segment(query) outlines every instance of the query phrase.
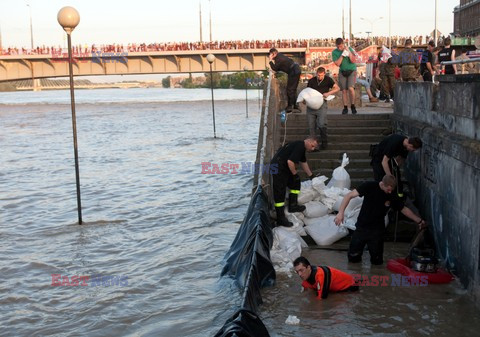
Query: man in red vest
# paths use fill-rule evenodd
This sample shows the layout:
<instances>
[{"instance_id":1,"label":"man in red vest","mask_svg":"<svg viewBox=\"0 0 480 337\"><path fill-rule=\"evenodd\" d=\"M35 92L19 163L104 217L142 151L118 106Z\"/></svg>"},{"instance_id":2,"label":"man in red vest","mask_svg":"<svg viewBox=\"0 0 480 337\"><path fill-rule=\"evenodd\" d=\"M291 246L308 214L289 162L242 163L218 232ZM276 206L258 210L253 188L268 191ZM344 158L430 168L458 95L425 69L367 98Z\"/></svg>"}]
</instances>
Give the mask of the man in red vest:
<instances>
[{"instance_id":1,"label":"man in red vest","mask_svg":"<svg viewBox=\"0 0 480 337\"><path fill-rule=\"evenodd\" d=\"M317 299L327 299L329 292L357 291L359 288L354 279L353 276L331 267L325 266L312 266L308 260L304 257L300 256L293 262L295 271L303 281L302 284L303 289L308 288L312 289L317 292Z\"/></svg>"}]
</instances>

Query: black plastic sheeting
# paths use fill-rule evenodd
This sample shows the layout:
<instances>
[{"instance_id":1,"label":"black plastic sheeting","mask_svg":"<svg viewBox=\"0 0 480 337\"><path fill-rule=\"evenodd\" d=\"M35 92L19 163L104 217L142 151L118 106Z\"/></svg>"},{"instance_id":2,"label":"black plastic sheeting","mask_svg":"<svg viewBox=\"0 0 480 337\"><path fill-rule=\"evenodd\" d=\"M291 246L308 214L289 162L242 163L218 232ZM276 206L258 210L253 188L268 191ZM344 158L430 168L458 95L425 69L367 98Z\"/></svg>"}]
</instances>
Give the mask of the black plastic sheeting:
<instances>
[{"instance_id":1,"label":"black plastic sheeting","mask_svg":"<svg viewBox=\"0 0 480 337\"><path fill-rule=\"evenodd\" d=\"M253 337L269 337L268 331L256 313L259 306L262 302L260 288L275 284L276 274L270 259L270 251L273 241L273 236L268 207L268 198L260 185L252 197L247 213L231 246L225 257L225 265L222 271L221 276L229 276L235 279L238 285L243 291L241 308L234 313L215 336L220 337L232 336Z\"/></svg>"}]
</instances>

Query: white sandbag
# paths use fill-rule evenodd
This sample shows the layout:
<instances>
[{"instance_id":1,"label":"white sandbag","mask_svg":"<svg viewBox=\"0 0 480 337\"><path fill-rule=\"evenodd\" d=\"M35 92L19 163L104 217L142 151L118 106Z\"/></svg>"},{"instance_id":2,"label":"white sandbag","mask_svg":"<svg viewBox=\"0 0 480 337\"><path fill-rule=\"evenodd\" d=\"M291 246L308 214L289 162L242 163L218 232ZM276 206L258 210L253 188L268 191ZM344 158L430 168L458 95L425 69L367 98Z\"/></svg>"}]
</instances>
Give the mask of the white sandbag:
<instances>
[{"instance_id":1,"label":"white sandbag","mask_svg":"<svg viewBox=\"0 0 480 337\"><path fill-rule=\"evenodd\" d=\"M344 216L347 217L351 217L351 214L358 209L361 209L361 207L363 203L363 197L356 197L351 199L344 212ZM333 211L339 211L341 204L343 201L344 197L339 197L337 201L333 207Z\"/></svg>"},{"instance_id":2,"label":"white sandbag","mask_svg":"<svg viewBox=\"0 0 480 337\"><path fill-rule=\"evenodd\" d=\"M300 256L302 251L302 240L298 233L291 231L284 227L275 227L273 230L274 238L277 242L277 248L287 253L289 258L292 263L296 258Z\"/></svg>"},{"instance_id":3,"label":"white sandbag","mask_svg":"<svg viewBox=\"0 0 480 337\"><path fill-rule=\"evenodd\" d=\"M336 226L334 222L335 215L328 215L321 218L318 218L317 221L305 227L306 231L319 246L327 246L332 244L342 238L348 235L348 230L342 226Z\"/></svg>"},{"instance_id":4,"label":"white sandbag","mask_svg":"<svg viewBox=\"0 0 480 337\"><path fill-rule=\"evenodd\" d=\"M306 180L301 182L301 191L302 189L304 190L313 188L312 185L313 181L311 180Z\"/></svg>"},{"instance_id":5,"label":"white sandbag","mask_svg":"<svg viewBox=\"0 0 480 337\"><path fill-rule=\"evenodd\" d=\"M350 190L345 188L344 189L335 187L331 187L324 190L323 191L323 196L321 196L320 201L325 205L326 205L331 211L339 199L350 192Z\"/></svg>"},{"instance_id":6,"label":"white sandbag","mask_svg":"<svg viewBox=\"0 0 480 337\"><path fill-rule=\"evenodd\" d=\"M306 190L301 189L297 200L298 204L303 205L313 200L317 197L319 196L318 192L313 189L304 189Z\"/></svg>"},{"instance_id":7,"label":"white sandbag","mask_svg":"<svg viewBox=\"0 0 480 337\"><path fill-rule=\"evenodd\" d=\"M329 179L325 176L319 176L321 177L316 177L312 179L311 184L312 182L312 188L318 192L321 195L326 188L325 181L327 181Z\"/></svg>"},{"instance_id":8,"label":"white sandbag","mask_svg":"<svg viewBox=\"0 0 480 337\"><path fill-rule=\"evenodd\" d=\"M319 218L311 218L305 217L304 221L304 225L305 227L316 223L319 221Z\"/></svg>"},{"instance_id":9,"label":"white sandbag","mask_svg":"<svg viewBox=\"0 0 480 337\"><path fill-rule=\"evenodd\" d=\"M322 106L324 101L323 96L320 92L312 88L307 87L300 92L297 98L297 103L304 102L304 100L306 104L310 109L317 110Z\"/></svg>"},{"instance_id":10,"label":"white sandbag","mask_svg":"<svg viewBox=\"0 0 480 337\"><path fill-rule=\"evenodd\" d=\"M293 227L288 227L287 229L296 231L300 236L305 236L307 235L304 229L304 222L298 217L303 213L289 213L285 208L285 213L287 220L291 222L293 225Z\"/></svg>"},{"instance_id":11,"label":"white sandbag","mask_svg":"<svg viewBox=\"0 0 480 337\"><path fill-rule=\"evenodd\" d=\"M305 204L306 210L303 212L306 217L311 218L318 218L324 216L328 214L328 207L326 206L322 203L318 201L311 201Z\"/></svg>"},{"instance_id":12,"label":"white sandbag","mask_svg":"<svg viewBox=\"0 0 480 337\"><path fill-rule=\"evenodd\" d=\"M350 189L351 181L350 182L350 177L348 173L345 169L349 162L349 158L348 158L346 153L344 153L341 165L334 170L332 176L332 178L327 185L327 187L332 187L345 188Z\"/></svg>"}]
</instances>

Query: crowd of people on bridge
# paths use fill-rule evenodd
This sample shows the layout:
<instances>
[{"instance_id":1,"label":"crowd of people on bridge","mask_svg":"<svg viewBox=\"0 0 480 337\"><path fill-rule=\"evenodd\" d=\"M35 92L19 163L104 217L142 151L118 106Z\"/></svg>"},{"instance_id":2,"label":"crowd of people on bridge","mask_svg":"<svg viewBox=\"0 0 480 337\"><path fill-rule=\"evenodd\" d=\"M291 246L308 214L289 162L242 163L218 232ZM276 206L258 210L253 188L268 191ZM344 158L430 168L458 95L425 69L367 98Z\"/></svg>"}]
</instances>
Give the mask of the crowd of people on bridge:
<instances>
[{"instance_id":1,"label":"crowd of people on bridge","mask_svg":"<svg viewBox=\"0 0 480 337\"><path fill-rule=\"evenodd\" d=\"M186 42L146 43L130 43L126 45L122 44L80 45L73 46L73 54L83 54L95 52L113 52L120 53L143 52L180 51L213 50L234 50L257 49L284 48L307 48L309 41L304 39L278 39L276 40L239 40L231 41L193 42ZM39 55L60 54L64 52L64 48L60 46L40 46L33 49L12 47L1 49L0 54L7 55Z\"/></svg>"},{"instance_id":2,"label":"crowd of people on bridge","mask_svg":"<svg viewBox=\"0 0 480 337\"><path fill-rule=\"evenodd\" d=\"M108 44L79 45L73 46L73 54L85 54L95 52L112 52L121 53L144 52L179 51L214 50L233 50L256 49L285 48L329 47L335 47L335 38L323 38L319 39L293 39L259 40L244 40L201 42L174 42L152 43ZM47 46L43 45L32 49L27 48L9 47L0 49L0 55L38 55L61 54L66 50L60 46ZM345 38L345 42L355 48L368 45L372 43L378 45L388 44L388 37L382 36L375 36L368 38L361 38L353 37L352 42ZM421 45L432 39L432 36L414 36L416 37L396 36L391 36L391 45L403 45L406 39L412 39L414 45ZM445 37L439 37L439 44L442 44Z\"/></svg>"}]
</instances>

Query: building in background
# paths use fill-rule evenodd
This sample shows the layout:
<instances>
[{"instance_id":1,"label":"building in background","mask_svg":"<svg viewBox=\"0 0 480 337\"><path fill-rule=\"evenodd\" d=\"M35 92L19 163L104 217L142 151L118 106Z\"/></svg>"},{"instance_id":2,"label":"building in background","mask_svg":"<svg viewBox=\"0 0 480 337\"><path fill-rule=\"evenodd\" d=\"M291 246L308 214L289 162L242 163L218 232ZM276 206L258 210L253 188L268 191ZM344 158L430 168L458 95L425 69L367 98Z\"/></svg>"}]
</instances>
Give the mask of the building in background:
<instances>
[{"instance_id":1,"label":"building in background","mask_svg":"<svg viewBox=\"0 0 480 337\"><path fill-rule=\"evenodd\" d=\"M480 35L480 0L460 0L460 4L454 8L454 35L461 37L474 37Z\"/></svg>"}]
</instances>

